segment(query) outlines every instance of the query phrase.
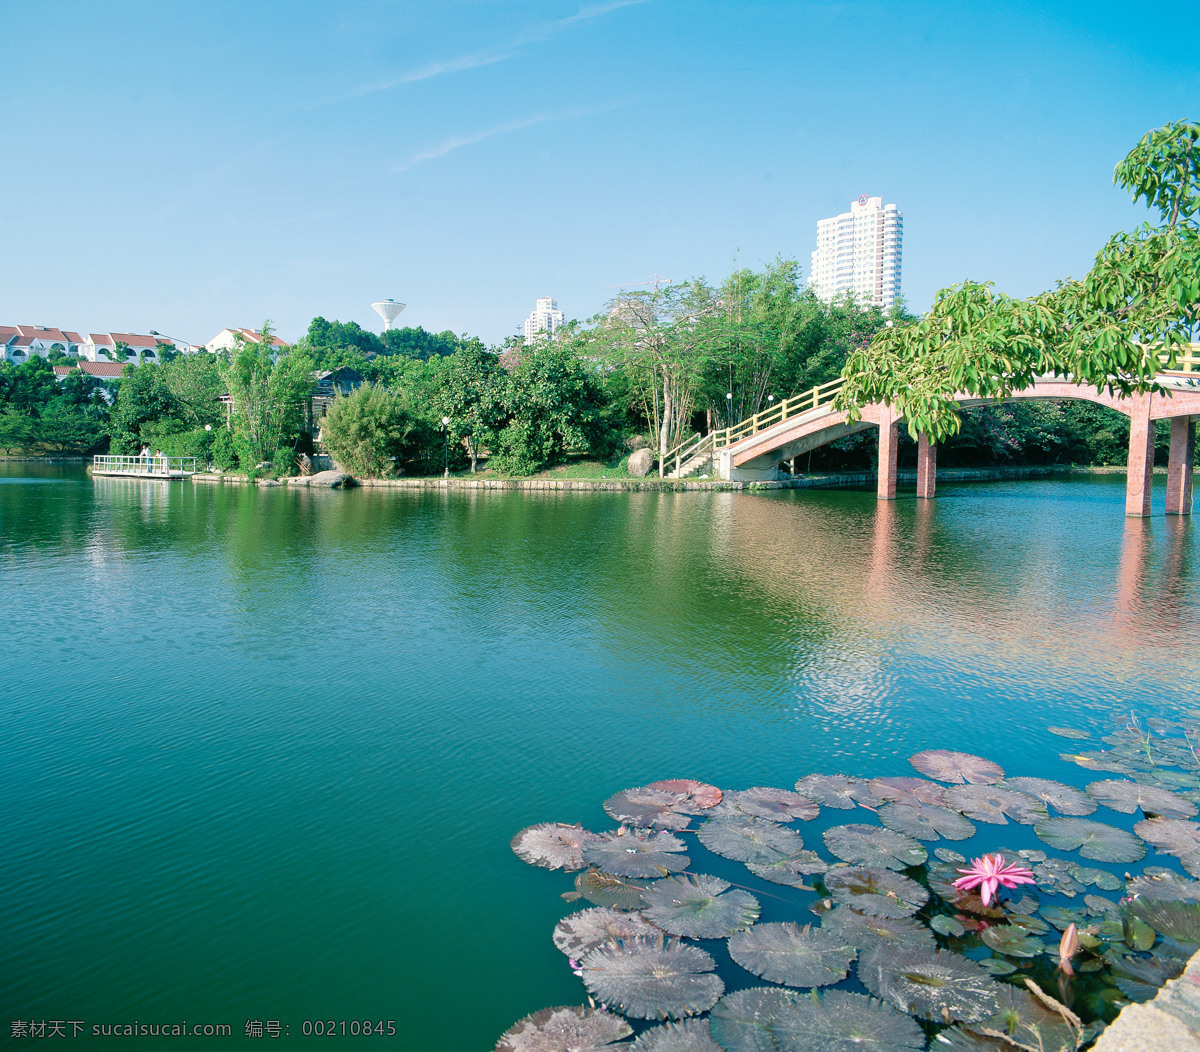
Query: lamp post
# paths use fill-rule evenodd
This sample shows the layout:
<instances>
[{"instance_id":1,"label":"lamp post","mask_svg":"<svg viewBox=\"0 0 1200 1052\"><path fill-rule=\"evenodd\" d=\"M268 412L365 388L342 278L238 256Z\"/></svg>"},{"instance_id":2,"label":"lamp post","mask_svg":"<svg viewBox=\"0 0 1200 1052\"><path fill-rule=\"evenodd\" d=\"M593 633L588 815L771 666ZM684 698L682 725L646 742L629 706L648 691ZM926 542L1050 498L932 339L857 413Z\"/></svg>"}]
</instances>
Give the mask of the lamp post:
<instances>
[{"instance_id":1,"label":"lamp post","mask_svg":"<svg viewBox=\"0 0 1200 1052\"><path fill-rule=\"evenodd\" d=\"M448 458L448 426L451 419L447 416L443 416L442 421L445 438L445 463L444 478L449 479Z\"/></svg>"},{"instance_id":2,"label":"lamp post","mask_svg":"<svg viewBox=\"0 0 1200 1052\"><path fill-rule=\"evenodd\" d=\"M726 393L727 405L727 426L732 425L732 390Z\"/></svg>"}]
</instances>

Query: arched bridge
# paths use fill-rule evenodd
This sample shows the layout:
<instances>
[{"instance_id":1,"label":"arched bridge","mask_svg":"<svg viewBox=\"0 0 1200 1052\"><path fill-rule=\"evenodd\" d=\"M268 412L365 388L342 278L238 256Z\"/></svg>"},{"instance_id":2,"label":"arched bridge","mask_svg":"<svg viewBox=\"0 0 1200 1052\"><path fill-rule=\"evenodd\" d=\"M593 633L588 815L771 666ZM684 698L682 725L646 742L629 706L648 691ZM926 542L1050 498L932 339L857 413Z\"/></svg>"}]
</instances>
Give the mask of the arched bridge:
<instances>
[{"instance_id":1,"label":"arched bridge","mask_svg":"<svg viewBox=\"0 0 1200 1052\"><path fill-rule=\"evenodd\" d=\"M780 478L779 463L843 437L873 427L879 428L878 498L893 499L896 493L899 414L881 403L864 407L860 419L851 423L833 404L843 382L839 379L784 401L731 427L692 438L669 452L663 459L663 473L673 478L708 470L729 480L770 480ZM1085 400L1100 404L1128 416L1131 422L1127 475L1126 514L1141 516L1150 514L1155 420L1171 419L1171 436L1167 484L1167 513L1190 514L1192 501L1192 471L1196 421L1200 416L1200 344L1193 344L1176 368L1158 374L1157 380L1163 391L1122 397L1057 376L1046 376L1006 399ZM933 498L936 484L936 447L926 434L918 434L917 497ZM963 394L957 401L965 408L995 400Z\"/></svg>"}]
</instances>

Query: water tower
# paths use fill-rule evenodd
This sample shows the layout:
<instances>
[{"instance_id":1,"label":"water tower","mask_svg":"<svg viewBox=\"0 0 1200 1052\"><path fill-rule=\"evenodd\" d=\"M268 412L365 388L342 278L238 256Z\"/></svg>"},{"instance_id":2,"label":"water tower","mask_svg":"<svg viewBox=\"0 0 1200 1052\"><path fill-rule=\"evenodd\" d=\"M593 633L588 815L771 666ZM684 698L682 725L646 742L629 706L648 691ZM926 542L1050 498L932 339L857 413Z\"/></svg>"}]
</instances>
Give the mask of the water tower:
<instances>
[{"instance_id":1,"label":"water tower","mask_svg":"<svg viewBox=\"0 0 1200 1052\"><path fill-rule=\"evenodd\" d=\"M406 308L406 304L389 299L378 302L372 303L372 308L380 315L384 322L384 331L391 329L394 319Z\"/></svg>"}]
</instances>

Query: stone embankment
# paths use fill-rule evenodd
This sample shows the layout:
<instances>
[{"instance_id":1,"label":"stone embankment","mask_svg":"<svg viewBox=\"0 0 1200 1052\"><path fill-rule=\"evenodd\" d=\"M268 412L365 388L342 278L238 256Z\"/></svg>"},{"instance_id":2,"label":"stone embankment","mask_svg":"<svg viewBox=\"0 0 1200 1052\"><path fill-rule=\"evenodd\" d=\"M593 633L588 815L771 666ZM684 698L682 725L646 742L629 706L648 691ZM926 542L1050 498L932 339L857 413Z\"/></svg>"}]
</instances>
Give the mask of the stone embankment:
<instances>
[{"instance_id":1,"label":"stone embankment","mask_svg":"<svg viewBox=\"0 0 1200 1052\"><path fill-rule=\"evenodd\" d=\"M810 475L773 481L728 481L717 479L660 479L656 477L600 479L565 478L561 479L431 478L357 479L344 472L326 471L314 475L275 480L251 480L242 475L203 473L192 476L194 482L210 483L253 484L270 487L289 485L310 488L348 488L352 487L437 490L446 489L562 491L655 491L666 492L697 491L759 491L784 489L835 488L869 488L875 485L876 475L870 471L824 475ZM955 469L941 471L938 478L945 483L1049 476L1071 470L1059 468L1023 467L1019 468ZM915 482L915 472L899 472L900 482Z\"/></svg>"},{"instance_id":2,"label":"stone embankment","mask_svg":"<svg viewBox=\"0 0 1200 1052\"><path fill-rule=\"evenodd\" d=\"M1191 959L1182 976L1166 983L1152 1001L1127 1005L1092 1046L1093 1052L1200 1052L1200 953Z\"/></svg>"}]
</instances>

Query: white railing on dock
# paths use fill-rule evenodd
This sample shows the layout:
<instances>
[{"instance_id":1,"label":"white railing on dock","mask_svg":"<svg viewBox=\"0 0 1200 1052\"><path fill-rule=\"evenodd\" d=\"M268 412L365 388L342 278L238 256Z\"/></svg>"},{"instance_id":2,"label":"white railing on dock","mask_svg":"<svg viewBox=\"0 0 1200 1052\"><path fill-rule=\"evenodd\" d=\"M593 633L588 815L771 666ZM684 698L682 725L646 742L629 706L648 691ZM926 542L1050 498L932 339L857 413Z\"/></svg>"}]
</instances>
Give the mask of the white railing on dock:
<instances>
[{"instance_id":1,"label":"white railing on dock","mask_svg":"<svg viewBox=\"0 0 1200 1052\"><path fill-rule=\"evenodd\" d=\"M195 474L197 470L197 457L171 457L163 455L149 456L131 456L99 455L93 457L93 473L104 474L117 474L125 476L170 477Z\"/></svg>"}]
</instances>

